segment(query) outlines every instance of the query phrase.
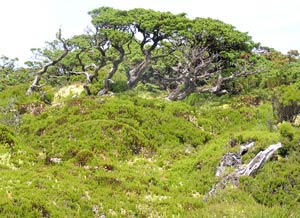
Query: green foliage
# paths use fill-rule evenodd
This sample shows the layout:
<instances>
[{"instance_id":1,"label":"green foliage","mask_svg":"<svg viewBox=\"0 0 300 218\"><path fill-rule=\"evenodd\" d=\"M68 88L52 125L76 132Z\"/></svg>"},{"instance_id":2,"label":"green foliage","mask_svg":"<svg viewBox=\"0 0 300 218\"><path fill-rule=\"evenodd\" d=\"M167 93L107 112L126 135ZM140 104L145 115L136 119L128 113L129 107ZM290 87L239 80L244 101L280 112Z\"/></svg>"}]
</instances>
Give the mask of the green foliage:
<instances>
[{"instance_id":1,"label":"green foliage","mask_svg":"<svg viewBox=\"0 0 300 218\"><path fill-rule=\"evenodd\" d=\"M4 147L13 148L17 143L17 141L13 133L6 127L2 125L0 125L0 143L1 147L4 146Z\"/></svg>"},{"instance_id":2,"label":"green foliage","mask_svg":"<svg viewBox=\"0 0 300 218\"><path fill-rule=\"evenodd\" d=\"M277 161L269 162L272 167L261 170L258 174L258 180L249 178L241 181L241 189L226 189L207 202L202 201L204 197L217 180L214 175L216 167L224 152L234 149L227 144L231 133L238 140L240 144L252 139L256 142L255 148L242 159L247 163L261 150L282 137L288 138L291 133L289 127L270 130L268 120L273 122L271 112L272 108L269 102L263 104L253 96L234 97L224 96L220 98L200 95L184 102L169 102L158 97L164 93L154 93L157 87L145 85L134 90L105 97L79 97L62 99L57 106L43 106L38 113L32 113L33 108L41 107L37 97L28 99L20 95L15 100L21 121L14 132L5 127L1 128L6 141L11 139L15 143L12 149L7 145L2 148L0 166L4 176L0 181L1 212L7 216L43 217L64 217L69 216L86 217L106 215L120 217L169 217L175 214L179 217L208 217L212 215L221 216L254 217L283 216L288 213L285 206L280 206L280 201L294 208L291 192L276 187L285 187L288 177L280 174L278 170L286 165L277 166ZM291 174L296 158L297 146L289 150L289 159L280 160L289 164L293 189L293 193L297 193L298 174ZM1 93L1 103L9 102L11 93L19 93L20 86ZM267 176L275 164L276 177L271 185L271 180L261 179L260 174ZM292 127L293 143L297 140L299 129ZM265 200L275 191L275 197L270 197L270 201ZM53 95L52 90L48 89L49 95ZM258 209L257 213L247 212ZM222 206L227 202L227 210ZM247 208L242 210L246 202ZM272 187L270 191L267 186Z\"/></svg>"},{"instance_id":3,"label":"green foliage","mask_svg":"<svg viewBox=\"0 0 300 218\"><path fill-rule=\"evenodd\" d=\"M32 80L32 76L29 74L29 70L27 69L19 68L21 69L10 69L9 73L5 71L0 69L0 92L3 91L9 87L16 85L21 84L27 83Z\"/></svg>"},{"instance_id":4,"label":"green foliage","mask_svg":"<svg viewBox=\"0 0 300 218\"><path fill-rule=\"evenodd\" d=\"M273 108L278 119L278 121L294 121L296 117L300 112L300 99L299 95L300 91L300 83L296 83L288 86L282 86L277 89L274 95L273 100Z\"/></svg>"},{"instance_id":5,"label":"green foliage","mask_svg":"<svg viewBox=\"0 0 300 218\"><path fill-rule=\"evenodd\" d=\"M92 22L94 25L105 24L119 25L120 24L127 25L131 20L128 16L128 15L127 11L123 11L121 10L115 9L108 7L100 7L102 8L95 9L89 12L89 15L93 18Z\"/></svg>"},{"instance_id":6,"label":"green foliage","mask_svg":"<svg viewBox=\"0 0 300 218\"><path fill-rule=\"evenodd\" d=\"M128 88L127 81L121 80L119 80L110 85L111 88L110 89L112 92L117 93L123 92L127 90L128 90Z\"/></svg>"},{"instance_id":7,"label":"green foliage","mask_svg":"<svg viewBox=\"0 0 300 218\"><path fill-rule=\"evenodd\" d=\"M289 155L293 153L293 151L298 151L299 149L299 144L300 140L299 129L292 126L291 123L287 122L283 122L279 124L279 130L281 138L280 139L283 144L283 147L280 149L279 154L284 157L288 157Z\"/></svg>"},{"instance_id":8,"label":"green foliage","mask_svg":"<svg viewBox=\"0 0 300 218\"><path fill-rule=\"evenodd\" d=\"M226 24L221 21L208 18L196 18L193 23L193 31L195 34L197 41L204 47L209 45L209 51L214 52L220 53L223 58L233 64L233 60L237 58L240 54L240 51L250 52L253 47L253 43L251 39L247 34L248 33L243 33L235 29L235 27L229 24Z\"/></svg>"},{"instance_id":9,"label":"green foliage","mask_svg":"<svg viewBox=\"0 0 300 218\"><path fill-rule=\"evenodd\" d=\"M281 136L290 139L288 140L293 140L294 137L293 128L290 123L286 122L284 122L280 124L279 129Z\"/></svg>"},{"instance_id":10,"label":"green foliage","mask_svg":"<svg viewBox=\"0 0 300 218\"><path fill-rule=\"evenodd\" d=\"M282 160L278 162L274 162L264 167L264 169L258 174L256 178L244 178L242 183L245 190L253 195L256 200L260 203L268 206L277 205L289 205L289 207L294 207L297 203L297 196L299 196L299 192L297 191L299 183L299 179L297 176L298 170L292 162L296 163L299 161L297 157L291 157L290 160Z\"/></svg>"},{"instance_id":11,"label":"green foliage","mask_svg":"<svg viewBox=\"0 0 300 218\"><path fill-rule=\"evenodd\" d=\"M200 18L190 20L183 14L174 15L168 12L160 12L144 9L135 9L126 11L103 7L89 12L96 30L96 35L77 35L68 41L71 51L60 63L49 68L48 74L43 75L42 81L60 87L75 81L85 82L84 76L79 74L71 78L71 72L85 71L91 74L95 73L100 80L89 86L94 94L104 86L101 80L110 78L109 89L116 94L104 96L70 96L63 98L51 105L45 105L38 93L29 97L24 94L31 76L28 69L1 69L0 74L0 171L0 214L4 217L251 217L299 217L300 175L300 129L292 123L280 121L293 121L299 112L299 65L297 51L292 51L286 56L272 50L252 55L253 42L247 34L238 31L232 26L217 20ZM143 61L150 52L153 57L169 54L161 59L152 60L145 73L169 73L176 60L184 61L182 50L171 51L179 38L189 45L197 44L198 48L209 47L208 53L218 53L224 64L224 77L248 61L252 64L251 71L264 69L262 74L232 81L225 84L231 95L215 96L211 94L192 94L182 102L170 102L164 99L167 93L155 80L150 80L128 91L128 72ZM224 153L239 151L239 145L253 140L256 144L242 157L244 165L252 160L255 155L273 143L282 142L283 146L254 177L241 177L239 187L228 186L214 197L207 197L207 193L218 181L214 173ZM62 54L62 44L56 40L47 44L47 49L34 49L36 53L44 55L48 61ZM126 56L114 75L108 75L123 48ZM56 87L44 86L41 91L45 93L44 99L52 103ZM136 39L132 33L144 33L144 40ZM43 63L28 63L36 71ZM98 72L89 64L98 63ZM277 115L278 121L273 116L273 110ZM234 140L235 146L228 142Z\"/></svg>"}]
</instances>

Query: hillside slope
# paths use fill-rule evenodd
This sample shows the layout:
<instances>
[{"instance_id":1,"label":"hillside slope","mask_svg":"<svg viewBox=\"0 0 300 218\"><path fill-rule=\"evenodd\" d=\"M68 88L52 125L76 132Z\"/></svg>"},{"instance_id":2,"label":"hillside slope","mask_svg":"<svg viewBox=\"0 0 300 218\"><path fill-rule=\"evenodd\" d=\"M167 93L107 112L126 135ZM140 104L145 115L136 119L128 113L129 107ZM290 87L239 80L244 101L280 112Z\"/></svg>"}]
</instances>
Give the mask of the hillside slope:
<instances>
[{"instance_id":1,"label":"hillside slope","mask_svg":"<svg viewBox=\"0 0 300 218\"><path fill-rule=\"evenodd\" d=\"M11 109L1 113L0 140L0 166L1 172L0 187L0 213L8 217L234 217L300 217L299 196L300 192L299 163L299 128L293 127L288 123L277 125L273 115L271 104L267 101L257 99L253 96L227 97L217 98L206 96L200 105L191 106L185 102L170 102L160 98L146 99L141 97L141 93L132 91L113 96L101 97L70 96L53 105L45 105L34 96L30 98L24 96L22 86L16 86L0 93L2 107L9 105L19 112L14 114ZM205 195L220 179L215 177L216 168L224 153L238 151L238 146L232 147L229 143L233 138L238 145L251 140L255 140L255 146L242 158L246 164L261 150L281 140L289 156L277 155L262 168L255 177L242 178L239 187L229 186L204 202Z\"/></svg>"}]
</instances>

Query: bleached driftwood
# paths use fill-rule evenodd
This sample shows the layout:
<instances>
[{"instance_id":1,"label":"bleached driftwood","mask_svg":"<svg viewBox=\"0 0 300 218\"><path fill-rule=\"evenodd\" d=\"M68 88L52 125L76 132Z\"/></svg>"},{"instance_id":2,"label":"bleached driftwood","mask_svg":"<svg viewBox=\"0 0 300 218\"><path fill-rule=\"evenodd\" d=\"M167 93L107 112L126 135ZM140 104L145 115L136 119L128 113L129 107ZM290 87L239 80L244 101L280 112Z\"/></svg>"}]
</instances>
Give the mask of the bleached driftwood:
<instances>
[{"instance_id":1,"label":"bleached driftwood","mask_svg":"<svg viewBox=\"0 0 300 218\"><path fill-rule=\"evenodd\" d=\"M242 144L239 152L240 155L243 155L248 152L248 150L252 147L253 147L255 142L253 141L251 141L245 144Z\"/></svg>"},{"instance_id":2,"label":"bleached driftwood","mask_svg":"<svg viewBox=\"0 0 300 218\"><path fill-rule=\"evenodd\" d=\"M240 169L236 172L239 176L244 176L255 175L260 168L267 162L278 149L282 147L281 143L279 142L276 144L270 145L268 148L263 151L261 151L251 160L249 164L245 165L247 166Z\"/></svg>"},{"instance_id":3,"label":"bleached driftwood","mask_svg":"<svg viewBox=\"0 0 300 218\"><path fill-rule=\"evenodd\" d=\"M255 176L258 170L263 167L263 166L273 155L278 149L282 147L282 145L279 141L277 144L273 144L263 151L259 152L247 165L243 166L241 165L239 161L236 161L237 165L231 165L237 168L235 171L223 177L220 182L219 182L209 191L208 195L210 196L214 196L217 191L226 187L227 184L231 184L235 186L239 186L239 177L244 176ZM241 154L229 153L222 157L221 164L218 166L216 176L222 175L221 174L221 172L218 172L220 166L224 167L227 163L223 161L226 160L226 155L230 154L236 154L228 156L233 160L234 160L236 155L240 155ZM254 145L249 143L247 149L248 149L250 145L251 147ZM205 199L205 201L207 197L206 195Z\"/></svg>"},{"instance_id":4,"label":"bleached driftwood","mask_svg":"<svg viewBox=\"0 0 300 218\"><path fill-rule=\"evenodd\" d=\"M242 144L238 153L234 153L230 152L224 155L220 162L220 163L217 168L215 176L221 176L224 172L226 168L226 167L230 166L231 167L238 168L242 163L242 155L243 155L248 152L249 149L254 146L255 141L249 141L249 142Z\"/></svg>"}]
</instances>

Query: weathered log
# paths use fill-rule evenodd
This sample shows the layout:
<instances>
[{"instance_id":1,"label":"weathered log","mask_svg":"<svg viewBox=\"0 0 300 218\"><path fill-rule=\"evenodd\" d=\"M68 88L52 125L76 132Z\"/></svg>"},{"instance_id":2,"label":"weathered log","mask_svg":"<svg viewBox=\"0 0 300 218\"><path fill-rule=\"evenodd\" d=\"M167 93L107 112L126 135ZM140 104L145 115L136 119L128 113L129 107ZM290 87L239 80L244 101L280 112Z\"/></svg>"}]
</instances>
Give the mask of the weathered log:
<instances>
[{"instance_id":1,"label":"weathered log","mask_svg":"<svg viewBox=\"0 0 300 218\"><path fill-rule=\"evenodd\" d=\"M240 146L240 151L237 153L228 152L228 153L223 156L217 168L215 176L221 176L225 170L225 167L228 166L232 167L237 168L242 164L242 156L246 153L247 153L250 148L254 146L254 141L250 141L246 143L245 143Z\"/></svg>"},{"instance_id":2,"label":"weathered log","mask_svg":"<svg viewBox=\"0 0 300 218\"><path fill-rule=\"evenodd\" d=\"M248 152L249 149L254 146L254 141L251 141L245 144L242 144L240 149L239 153L241 156Z\"/></svg>"},{"instance_id":3,"label":"weathered log","mask_svg":"<svg viewBox=\"0 0 300 218\"><path fill-rule=\"evenodd\" d=\"M219 166L218 165L216 176L220 176L224 170L224 166L234 166L234 167L238 166L236 170L230 174L226 175L209 191L208 196L213 196L215 195L218 190L223 189L225 188L227 184L231 184L235 186L239 186L239 177L244 176L255 176L259 169L261 169L265 163L269 160L278 149L282 147L282 145L279 141L277 144L273 144L263 151L260 151L247 165L243 166L239 163L242 163L238 161L235 161L239 159L236 159L237 155L241 155L242 154L229 153L225 155L224 155ZM254 142L252 142L243 147L247 148L249 148L253 146ZM220 172L220 166L223 168ZM205 196L204 200L206 200L207 196ZM242 151L244 150L240 150L240 152ZM245 148L240 148L243 149Z\"/></svg>"},{"instance_id":4,"label":"weathered log","mask_svg":"<svg viewBox=\"0 0 300 218\"><path fill-rule=\"evenodd\" d=\"M250 162L250 163L245 166L247 167L244 167L236 172L238 175L239 176L247 176L251 175L254 176L257 172L272 156L278 149L282 147L281 143L279 142L276 144L270 145L268 148L263 151L259 152Z\"/></svg>"},{"instance_id":5,"label":"weathered log","mask_svg":"<svg viewBox=\"0 0 300 218\"><path fill-rule=\"evenodd\" d=\"M242 164L241 155L234 153L230 152L226 154L225 154L221 160L219 166L217 167L216 176L220 176L222 175L224 171L226 166L237 167L241 165Z\"/></svg>"}]
</instances>

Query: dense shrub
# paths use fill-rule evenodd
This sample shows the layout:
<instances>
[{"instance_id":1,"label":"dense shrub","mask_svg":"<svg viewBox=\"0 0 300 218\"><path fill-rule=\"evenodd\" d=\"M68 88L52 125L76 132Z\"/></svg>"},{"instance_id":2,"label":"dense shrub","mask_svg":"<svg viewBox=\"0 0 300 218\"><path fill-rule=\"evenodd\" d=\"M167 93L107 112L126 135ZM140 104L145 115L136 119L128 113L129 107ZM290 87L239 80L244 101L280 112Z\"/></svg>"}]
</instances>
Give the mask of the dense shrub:
<instances>
[{"instance_id":1,"label":"dense shrub","mask_svg":"<svg viewBox=\"0 0 300 218\"><path fill-rule=\"evenodd\" d=\"M299 96L300 90L300 83L296 83L288 86L282 86L277 89L273 97L273 109L275 114L278 119L279 122L286 121L293 122L296 117L296 115L300 114L300 94Z\"/></svg>"},{"instance_id":2,"label":"dense shrub","mask_svg":"<svg viewBox=\"0 0 300 218\"><path fill-rule=\"evenodd\" d=\"M184 102L169 102L156 97L146 90L138 88L125 94L117 94L113 96L64 98L56 105L41 105L37 98L27 99L22 95L15 98L16 108L20 113L21 123L12 130L5 126L1 127L4 133L0 168L3 172L3 177L0 181L0 214L4 213L8 216L43 217L91 217L104 215L108 217L171 217L175 214L179 217L207 217L216 216L259 217L260 213L249 212L258 208L268 217L287 214L285 204L294 208L293 200L297 194L299 180L297 167L299 163L298 152L299 130L288 123L283 123L279 126L274 125L271 104L252 95L231 97L225 96L218 98L207 95L193 95ZM279 157L279 163L272 159L258 174L256 178L243 178L239 189L228 188L207 202L203 202L203 198L218 180L215 176L216 167L225 152L239 149L239 144L255 139L255 146L242 158L246 164L261 150L280 139L285 147L289 148L287 157ZM22 93L14 89L1 92L3 106L8 101L9 93ZM228 143L231 135L237 142L237 146L232 148ZM9 150L11 142L15 142L12 150ZM34 108L40 108L37 113L33 113ZM224 210L224 201L229 205ZM272 129L268 122L273 123Z\"/></svg>"},{"instance_id":3,"label":"dense shrub","mask_svg":"<svg viewBox=\"0 0 300 218\"><path fill-rule=\"evenodd\" d=\"M3 146L12 148L13 147L17 144L17 141L12 131L11 131L6 127L2 125L0 125L0 145Z\"/></svg>"}]
</instances>

